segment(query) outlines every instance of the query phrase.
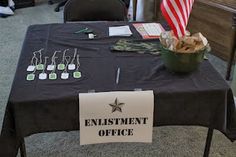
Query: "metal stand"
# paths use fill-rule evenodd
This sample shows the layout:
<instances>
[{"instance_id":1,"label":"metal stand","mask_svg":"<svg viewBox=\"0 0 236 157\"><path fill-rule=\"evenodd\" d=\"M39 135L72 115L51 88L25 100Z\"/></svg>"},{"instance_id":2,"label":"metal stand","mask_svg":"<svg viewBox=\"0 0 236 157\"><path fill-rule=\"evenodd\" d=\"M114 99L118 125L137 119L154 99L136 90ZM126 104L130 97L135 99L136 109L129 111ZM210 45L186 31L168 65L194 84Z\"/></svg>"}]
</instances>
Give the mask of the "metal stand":
<instances>
[{"instance_id":1,"label":"metal stand","mask_svg":"<svg viewBox=\"0 0 236 157\"><path fill-rule=\"evenodd\" d=\"M22 138L20 145L20 151L21 157L26 157L26 150L24 138Z\"/></svg>"},{"instance_id":2,"label":"metal stand","mask_svg":"<svg viewBox=\"0 0 236 157\"><path fill-rule=\"evenodd\" d=\"M213 129L209 128L208 131L206 140L204 153L203 157L209 157L211 143L213 134Z\"/></svg>"}]
</instances>

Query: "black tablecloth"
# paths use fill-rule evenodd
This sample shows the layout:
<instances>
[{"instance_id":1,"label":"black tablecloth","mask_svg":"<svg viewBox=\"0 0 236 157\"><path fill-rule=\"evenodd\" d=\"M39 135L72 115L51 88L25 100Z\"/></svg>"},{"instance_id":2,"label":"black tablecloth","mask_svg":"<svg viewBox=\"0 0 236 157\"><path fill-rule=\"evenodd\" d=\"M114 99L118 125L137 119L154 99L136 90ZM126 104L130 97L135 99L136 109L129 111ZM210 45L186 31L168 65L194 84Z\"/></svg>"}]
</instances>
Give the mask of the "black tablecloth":
<instances>
[{"instance_id":1,"label":"black tablecloth","mask_svg":"<svg viewBox=\"0 0 236 157\"><path fill-rule=\"evenodd\" d=\"M168 71L164 66L160 56L148 54L126 53L114 53L110 51L110 46L122 37L108 37L108 27L121 25L126 23L114 22L102 22L100 23L85 23L36 25L30 26L27 32L8 102L6 109L1 136L2 141L4 141L5 153L9 150L12 156L16 156L20 138L36 133L52 131L66 131L79 129L79 106L78 93L94 90L97 92L112 91L126 91L138 88L145 90L153 90L155 97L154 120L154 126L175 125L196 125L208 127L219 130L223 133L232 141L236 139L236 108L233 101L233 95L228 85L207 60L200 65L199 69L192 73L183 75L173 73ZM30 63L32 56L32 52L40 49L44 47L43 56L51 56L55 50L63 50L68 48L71 50L66 54L73 56L73 52L74 48L78 48L80 57L82 77L81 79L75 79L71 77L67 80L42 80L26 81L27 67ZM87 35L73 33L85 27L92 28L95 32L97 36L94 40L87 39ZM117 66L121 69L119 85L115 83ZM142 39L132 25L131 28L133 34L132 39ZM62 72L57 71L58 75Z\"/></svg>"}]
</instances>

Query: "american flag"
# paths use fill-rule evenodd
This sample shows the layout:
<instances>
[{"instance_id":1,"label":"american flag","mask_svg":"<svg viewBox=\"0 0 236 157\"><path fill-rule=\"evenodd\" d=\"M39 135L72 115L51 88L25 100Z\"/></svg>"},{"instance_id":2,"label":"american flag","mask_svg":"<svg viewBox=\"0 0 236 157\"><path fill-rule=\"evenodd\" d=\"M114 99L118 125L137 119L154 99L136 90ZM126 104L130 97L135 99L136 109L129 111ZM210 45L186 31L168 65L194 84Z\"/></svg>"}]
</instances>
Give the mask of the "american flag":
<instances>
[{"instance_id":1,"label":"american flag","mask_svg":"<svg viewBox=\"0 0 236 157\"><path fill-rule=\"evenodd\" d=\"M185 35L186 29L191 11L192 11L192 7L194 2L194 0L163 0L161 6L161 10L164 17L167 21L174 33L177 38L181 37Z\"/></svg>"}]
</instances>

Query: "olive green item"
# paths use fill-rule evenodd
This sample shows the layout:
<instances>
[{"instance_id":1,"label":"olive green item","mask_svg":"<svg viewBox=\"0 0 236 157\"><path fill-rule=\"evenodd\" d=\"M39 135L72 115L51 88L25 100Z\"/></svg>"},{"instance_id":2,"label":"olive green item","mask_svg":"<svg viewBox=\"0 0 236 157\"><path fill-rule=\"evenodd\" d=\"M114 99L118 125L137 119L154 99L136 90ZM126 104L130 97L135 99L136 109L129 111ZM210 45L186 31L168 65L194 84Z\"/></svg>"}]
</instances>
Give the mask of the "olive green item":
<instances>
[{"instance_id":1,"label":"olive green item","mask_svg":"<svg viewBox=\"0 0 236 157\"><path fill-rule=\"evenodd\" d=\"M28 74L26 79L28 80L26 81L33 81L35 78L35 74L31 73L32 74Z\"/></svg>"},{"instance_id":2,"label":"olive green item","mask_svg":"<svg viewBox=\"0 0 236 157\"><path fill-rule=\"evenodd\" d=\"M161 57L167 69L174 72L186 73L191 72L197 69L199 65L204 59L205 52L206 53L210 52L210 47L208 46L207 45L204 49L197 52L191 53L180 53L174 52L162 46L160 46L161 48Z\"/></svg>"},{"instance_id":3,"label":"olive green item","mask_svg":"<svg viewBox=\"0 0 236 157\"><path fill-rule=\"evenodd\" d=\"M57 78L57 74L55 73L50 73L49 75L49 79L52 80L56 80Z\"/></svg>"},{"instance_id":4,"label":"olive green item","mask_svg":"<svg viewBox=\"0 0 236 157\"><path fill-rule=\"evenodd\" d=\"M79 79L77 78L81 78L81 73L82 72L76 71L73 73L73 77Z\"/></svg>"},{"instance_id":5,"label":"olive green item","mask_svg":"<svg viewBox=\"0 0 236 157\"><path fill-rule=\"evenodd\" d=\"M65 64L58 64L58 70L64 70L65 68Z\"/></svg>"},{"instance_id":6,"label":"olive green item","mask_svg":"<svg viewBox=\"0 0 236 157\"><path fill-rule=\"evenodd\" d=\"M44 68L44 64L38 64L37 66L36 64L36 69L39 70L43 70Z\"/></svg>"},{"instance_id":7,"label":"olive green item","mask_svg":"<svg viewBox=\"0 0 236 157\"><path fill-rule=\"evenodd\" d=\"M82 29L78 31L75 32L75 34L84 33L88 34L89 33L93 33L93 30L88 28L83 28L85 29Z\"/></svg>"},{"instance_id":8,"label":"olive green item","mask_svg":"<svg viewBox=\"0 0 236 157\"><path fill-rule=\"evenodd\" d=\"M119 39L112 47L111 45L111 50L115 52L132 52L143 53L160 54L160 50L159 45L160 45L159 41L155 40L133 40Z\"/></svg>"}]
</instances>

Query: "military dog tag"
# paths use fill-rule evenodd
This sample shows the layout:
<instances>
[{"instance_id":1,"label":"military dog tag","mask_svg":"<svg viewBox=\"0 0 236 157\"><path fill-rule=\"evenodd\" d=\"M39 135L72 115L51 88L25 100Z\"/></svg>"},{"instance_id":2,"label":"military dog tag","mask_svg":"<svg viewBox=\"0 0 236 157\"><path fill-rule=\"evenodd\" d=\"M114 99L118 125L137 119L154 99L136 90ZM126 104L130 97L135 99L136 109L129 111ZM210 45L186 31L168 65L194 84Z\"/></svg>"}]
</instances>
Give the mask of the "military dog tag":
<instances>
[{"instance_id":1,"label":"military dog tag","mask_svg":"<svg viewBox=\"0 0 236 157\"><path fill-rule=\"evenodd\" d=\"M31 72L35 70L35 66L33 65L29 65L27 69L27 71Z\"/></svg>"},{"instance_id":2,"label":"military dog tag","mask_svg":"<svg viewBox=\"0 0 236 157\"><path fill-rule=\"evenodd\" d=\"M44 69L44 65L42 64L38 64L36 67L37 70L43 70Z\"/></svg>"},{"instance_id":3,"label":"military dog tag","mask_svg":"<svg viewBox=\"0 0 236 157\"><path fill-rule=\"evenodd\" d=\"M69 64L68 67L69 70L75 70L76 66L75 68L75 64Z\"/></svg>"},{"instance_id":4,"label":"military dog tag","mask_svg":"<svg viewBox=\"0 0 236 157\"><path fill-rule=\"evenodd\" d=\"M69 73L67 73L63 72L61 75L61 79L68 79L69 77Z\"/></svg>"},{"instance_id":5,"label":"military dog tag","mask_svg":"<svg viewBox=\"0 0 236 157\"><path fill-rule=\"evenodd\" d=\"M60 70L64 70L65 68L65 64L58 64L58 65L57 69Z\"/></svg>"},{"instance_id":6,"label":"military dog tag","mask_svg":"<svg viewBox=\"0 0 236 157\"><path fill-rule=\"evenodd\" d=\"M55 73L50 73L49 75L49 79L52 80L56 80L57 78L57 74Z\"/></svg>"},{"instance_id":7,"label":"military dog tag","mask_svg":"<svg viewBox=\"0 0 236 157\"><path fill-rule=\"evenodd\" d=\"M40 73L39 75L39 79L42 80L48 79L47 78L47 74L45 73Z\"/></svg>"},{"instance_id":8,"label":"military dog tag","mask_svg":"<svg viewBox=\"0 0 236 157\"><path fill-rule=\"evenodd\" d=\"M50 71L54 70L55 66L56 65L48 65L47 68L48 71Z\"/></svg>"},{"instance_id":9,"label":"military dog tag","mask_svg":"<svg viewBox=\"0 0 236 157\"><path fill-rule=\"evenodd\" d=\"M76 70L73 74L73 77L78 79L81 78L81 72L77 71Z\"/></svg>"},{"instance_id":10,"label":"military dog tag","mask_svg":"<svg viewBox=\"0 0 236 157\"><path fill-rule=\"evenodd\" d=\"M35 79L35 74L28 74L26 79L28 80L26 81L31 81Z\"/></svg>"}]
</instances>

